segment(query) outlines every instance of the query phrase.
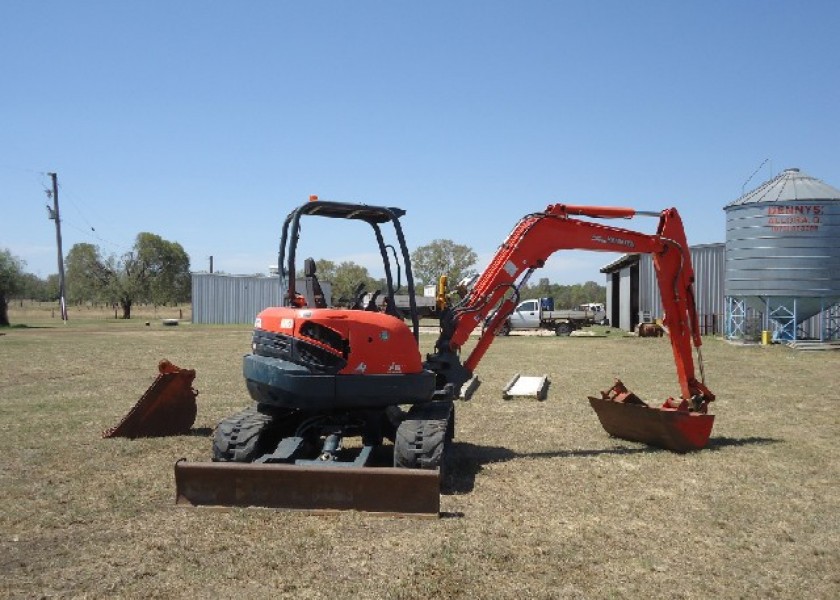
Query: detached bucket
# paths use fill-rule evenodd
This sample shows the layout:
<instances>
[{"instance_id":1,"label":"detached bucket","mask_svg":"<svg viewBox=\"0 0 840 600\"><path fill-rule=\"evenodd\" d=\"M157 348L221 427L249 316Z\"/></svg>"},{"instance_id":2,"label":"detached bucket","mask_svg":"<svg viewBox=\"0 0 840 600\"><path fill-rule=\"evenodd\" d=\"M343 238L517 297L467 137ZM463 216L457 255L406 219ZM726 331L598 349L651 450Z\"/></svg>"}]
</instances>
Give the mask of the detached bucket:
<instances>
[{"instance_id":1,"label":"detached bucket","mask_svg":"<svg viewBox=\"0 0 840 600\"><path fill-rule=\"evenodd\" d=\"M597 414L602 426L608 434L618 438L664 448L674 452L683 453L702 449L707 445L714 422L714 415L688 410L684 401L679 407L669 407L670 401L660 408L651 407L626 390L618 381L616 386L625 391L613 394L602 392L602 398L589 397L590 404ZM615 386L611 391L616 391Z\"/></svg>"},{"instance_id":2,"label":"detached bucket","mask_svg":"<svg viewBox=\"0 0 840 600\"><path fill-rule=\"evenodd\" d=\"M118 425L103 432L103 438L122 437L132 438L145 437L157 437L188 434L193 425L197 414L196 397L198 392L191 387L196 374L195 370L180 368L166 360L161 360L158 366L159 374L153 383Z\"/></svg>"}]
</instances>

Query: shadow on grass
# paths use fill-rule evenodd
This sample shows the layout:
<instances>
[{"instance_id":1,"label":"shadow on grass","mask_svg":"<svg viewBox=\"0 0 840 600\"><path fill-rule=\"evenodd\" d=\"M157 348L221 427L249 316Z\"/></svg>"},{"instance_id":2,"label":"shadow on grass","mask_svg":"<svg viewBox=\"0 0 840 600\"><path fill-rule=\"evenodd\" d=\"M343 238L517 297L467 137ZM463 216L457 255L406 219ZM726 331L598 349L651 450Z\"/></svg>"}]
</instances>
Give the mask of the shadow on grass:
<instances>
[{"instance_id":1,"label":"shadow on grass","mask_svg":"<svg viewBox=\"0 0 840 600\"><path fill-rule=\"evenodd\" d=\"M503 447L487 446L479 446L469 443L457 442L452 445L450 460L450 468L442 489L442 493L467 493L473 490L476 476L483 470L484 465L521 458L567 458L601 456L606 454L621 455L655 453L665 451L658 448L650 447L633 448L625 447L620 447L586 450L565 450L529 453L519 453Z\"/></svg>"},{"instance_id":2,"label":"shadow on grass","mask_svg":"<svg viewBox=\"0 0 840 600\"><path fill-rule=\"evenodd\" d=\"M192 427L186 435L192 437L209 437L214 433L214 428L210 427Z\"/></svg>"},{"instance_id":3,"label":"shadow on grass","mask_svg":"<svg viewBox=\"0 0 840 600\"><path fill-rule=\"evenodd\" d=\"M785 442L782 439L757 437L733 438L727 437L712 437L705 448L709 450L717 450L728 447L737 447L753 445L765 445Z\"/></svg>"},{"instance_id":4,"label":"shadow on grass","mask_svg":"<svg viewBox=\"0 0 840 600\"><path fill-rule=\"evenodd\" d=\"M521 458L582 458L610 455L624 456L642 454L670 453L670 450L649 446L634 447L616 446L608 448L552 451L527 453L519 453L503 447L487 446L480 446L468 443L457 442L452 445L448 475L441 491L446 494L468 493L473 490L476 476L483 470L484 465ZM718 450L729 447L737 447L781 443L780 439L757 437L736 438L724 437L710 438L706 450Z\"/></svg>"}]
</instances>

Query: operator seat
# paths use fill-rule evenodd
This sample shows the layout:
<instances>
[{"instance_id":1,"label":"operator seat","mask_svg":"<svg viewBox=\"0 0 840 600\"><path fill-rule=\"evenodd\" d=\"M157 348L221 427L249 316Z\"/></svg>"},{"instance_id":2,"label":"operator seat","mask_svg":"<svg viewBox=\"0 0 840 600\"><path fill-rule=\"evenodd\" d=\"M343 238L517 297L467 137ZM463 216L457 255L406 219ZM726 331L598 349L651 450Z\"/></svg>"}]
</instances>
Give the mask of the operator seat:
<instances>
[{"instance_id":1,"label":"operator seat","mask_svg":"<svg viewBox=\"0 0 840 600\"><path fill-rule=\"evenodd\" d=\"M310 257L304 260L304 274L308 296L312 297L316 308L327 308L326 300L319 282L316 275L316 264L314 259Z\"/></svg>"}]
</instances>

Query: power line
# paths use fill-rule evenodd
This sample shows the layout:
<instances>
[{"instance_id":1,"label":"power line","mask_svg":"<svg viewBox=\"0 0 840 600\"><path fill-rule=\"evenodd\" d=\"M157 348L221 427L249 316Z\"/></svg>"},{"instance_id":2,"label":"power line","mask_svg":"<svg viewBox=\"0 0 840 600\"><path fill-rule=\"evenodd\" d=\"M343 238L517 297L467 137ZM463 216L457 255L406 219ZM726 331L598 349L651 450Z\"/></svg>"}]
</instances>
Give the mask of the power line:
<instances>
[{"instance_id":1,"label":"power line","mask_svg":"<svg viewBox=\"0 0 840 600\"><path fill-rule=\"evenodd\" d=\"M65 215L64 220L65 224L85 235L89 239L93 239L101 243L111 247L112 251L119 253L124 253L128 251L128 247L124 244L116 243L101 236L89 219L85 215L80 206L83 201L77 194L67 188L66 185L59 183L59 188L65 198L70 200L70 203L81 219L86 224L86 228L82 228L76 225L69 223Z\"/></svg>"}]
</instances>

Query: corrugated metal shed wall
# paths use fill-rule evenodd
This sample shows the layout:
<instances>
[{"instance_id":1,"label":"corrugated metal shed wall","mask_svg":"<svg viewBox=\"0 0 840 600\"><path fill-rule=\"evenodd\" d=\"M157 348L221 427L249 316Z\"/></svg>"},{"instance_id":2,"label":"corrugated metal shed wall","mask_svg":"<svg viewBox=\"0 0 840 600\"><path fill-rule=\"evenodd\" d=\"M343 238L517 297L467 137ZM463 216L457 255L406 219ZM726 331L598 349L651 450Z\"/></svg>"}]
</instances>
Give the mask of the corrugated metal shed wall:
<instances>
[{"instance_id":1,"label":"corrugated metal shed wall","mask_svg":"<svg viewBox=\"0 0 840 600\"><path fill-rule=\"evenodd\" d=\"M631 283L631 267L621 269L619 277L619 292L620 302L618 327L625 330L631 330L633 327L633 318L631 314L631 298L632 294Z\"/></svg>"},{"instance_id":2,"label":"corrugated metal shed wall","mask_svg":"<svg viewBox=\"0 0 840 600\"><path fill-rule=\"evenodd\" d=\"M713 333L712 329L721 330L725 313L724 293L725 271L725 244L720 243L693 246L689 248L695 273L695 296L702 333ZM663 312L659 290L650 254L640 255L639 310L644 316L651 319L661 318Z\"/></svg>"},{"instance_id":3,"label":"corrugated metal shed wall","mask_svg":"<svg viewBox=\"0 0 840 600\"><path fill-rule=\"evenodd\" d=\"M267 307L280 305L280 280L276 277L241 276L204 273L192 273L192 311L194 323L209 324L252 324L258 312Z\"/></svg>"},{"instance_id":4,"label":"corrugated metal shed wall","mask_svg":"<svg viewBox=\"0 0 840 600\"><path fill-rule=\"evenodd\" d=\"M192 273L192 298L193 322L205 324L253 324L257 314L266 307L281 305L282 292L278 276L269 277L202 273ZM304 296L310 306L314 306L313 291L308 287L305 279L296 279L296 290ZM332 290L331 282L321 281L321 287L329 306Z\"/></svg>"},{"instance_id":5,"label":"corrugated metal shed wall","mask_svg":"<svg viewBox=\"0 0 840 600\"><path fill-rule=\"evenodd\" d=\"M725 327L726 311L724 286L726 276L725 243L694 246L690 248L695 274L695 293L702 334L722 334ZM651 256L643 254L639 256L639 304L640 320L649 319L654 320L662 317L662 305ZM827 311L804 321L801 326L806 334L819 339L820 332L826 329ZM626 330L628 304L627 289L621 288L620 309L620 322L614 324ZM608 309L615 303L612 292L613 282L612 274L607 271ZM629 268L619 269L622 274Z\"/></svg>"}]
</instances>

